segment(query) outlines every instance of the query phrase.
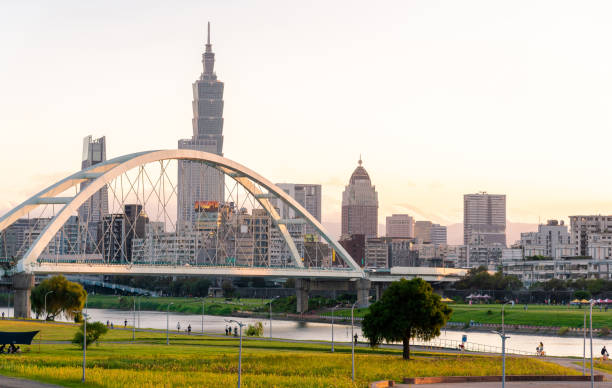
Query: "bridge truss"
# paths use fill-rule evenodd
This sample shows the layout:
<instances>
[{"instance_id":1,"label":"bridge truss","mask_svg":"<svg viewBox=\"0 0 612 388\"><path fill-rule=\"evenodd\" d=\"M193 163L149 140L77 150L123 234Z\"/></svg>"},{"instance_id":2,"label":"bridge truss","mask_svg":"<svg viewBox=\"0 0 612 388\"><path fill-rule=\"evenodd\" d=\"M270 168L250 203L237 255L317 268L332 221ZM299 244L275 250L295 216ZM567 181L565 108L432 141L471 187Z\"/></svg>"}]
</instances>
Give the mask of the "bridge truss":
<instances>
[{"instance_id":1,"label":"bridge truss","mask_svg":"<svg viewBox=\"0 0 612 388\"><path fill-rule=\"evenodd\" d=\"M14 260L16 273L52 273L142 275L200 275L354 279L366 277L364 272L313 216L283 190L249 168L221 156L200 151L181 149L142 152L118 157L73 174L39 192L0 218L0 258ZM216 200L206 199L207 187L216 173L222 185ZM185 210L185 190L179 187L179 182L191 182L188 209Z\"/></svg>"}]
</instances>

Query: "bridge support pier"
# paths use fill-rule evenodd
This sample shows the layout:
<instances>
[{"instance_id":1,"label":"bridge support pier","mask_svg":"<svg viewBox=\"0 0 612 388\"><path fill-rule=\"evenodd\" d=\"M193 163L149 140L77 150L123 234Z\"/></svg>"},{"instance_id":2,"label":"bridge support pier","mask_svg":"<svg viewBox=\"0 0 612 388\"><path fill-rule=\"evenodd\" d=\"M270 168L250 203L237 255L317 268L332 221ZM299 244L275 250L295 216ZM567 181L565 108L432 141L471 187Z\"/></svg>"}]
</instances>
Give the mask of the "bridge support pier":
<instances>
[{"instance_id":1,"label":"bridge support pier","mask_svg":"<svg viewBox=\"0 0 612 388\"><path fill-rule=\"evenodd\" d=\"M381 283L374 283L373 286L375 290L375 301L379 301L382 296L383 292L383 284Z\"/></svg>"},{"instance_id":2,"label":"bridge support pier","mask_svg":"<svg viewBox=\"0 0 612 388\"><path fill-rule=\"evenodd\" d=\"M35 278L33 274L21 273L13 276L13 289L15 290L14 303L14 317L19 318L31 318L31 304L30 299L31 291L35 283Z\"/></svg>"},{"instance_id":3,"label":"bridge support pier","mask_svg":"<svg viewBox=\"0 0 612 388\"><path fill-rule=\"evenodd\" d=\"M369 302L369 294L371 286L371 281L366 279L358 279L356 284L357 292L357 303L359 307L368 307L370 303Z\"/></svg>"},{"instance_id":4,"label":"bridge support pier","mask_svg":"<svg viewBox=\"0 0 612 388\"><path fill-rule=\"evenodd\" d=\"M297 301L297 305L296 307L297 313L304 313L308 311L308 307L310 283L309 279L295 279L295 286Z\"/></svg>"}]
</instances>

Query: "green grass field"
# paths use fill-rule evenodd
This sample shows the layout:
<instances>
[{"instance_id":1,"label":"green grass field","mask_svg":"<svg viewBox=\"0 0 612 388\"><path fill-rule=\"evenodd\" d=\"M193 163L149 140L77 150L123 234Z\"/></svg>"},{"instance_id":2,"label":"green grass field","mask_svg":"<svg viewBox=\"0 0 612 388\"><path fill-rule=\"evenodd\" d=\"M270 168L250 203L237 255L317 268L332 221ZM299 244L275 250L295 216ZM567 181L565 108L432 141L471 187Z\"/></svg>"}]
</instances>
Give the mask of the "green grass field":
<instances>
[{"instance_id":1,"label":"green grass field","mask_svg":"<svg viewBox=\"0 0 612 388\"><path fill-rule=\"evenodd\" d=\"M200 387L228 387L236 384L238 340L231 337L173 336L171 345L166 347L164 334L137 333L137 339L147 338L148 343L129 344L131 332L116 330L103 338L108 341L127 341L116 343L106 342L87 350L87 383L80 384L82 352L75 344L24 346L24 354L0 355L0 374L23 377L70 387ZM450 375L492 375L501 373L500 357L491 357L434 353L414 353L414 360L403 361L398 350L358 348L356 354L356 370L357 380L354 385L350 378L350 347L337 346L334 354L329 352L329 346L313 344L272 342L261 340L245 339L243 353L243 387L366 387L368 382L383 379L400 380L404 377ZM577 374L578 372L536 359L509 357L507 361L507 373L512 374ZM43 330L46 339L70 339L76 329L76 325L62 325L27 322L0 321L0 331Z\"/></svg>"},{"instance_id":2,"label":"green grass field","mask_svg":"<svg viewBox=\"0 0 612 388\"><path fill-rule=\"evenodd\" d=\"M580 309L574 306L528 305L526 312L521 304L513 306L507 305L504 310L505 324L510 325L522 325L568 327L582 327L585 309L587 313L587 325L588 323L588 307ZM501 304L480 304L476 305L458 304L449 304L453 311L450 321L467 323L472 320L479 323L501 324ZM607 312L594 307L593 312L593 328L605 327L612 328L612 308ZM336 315L350 318L350 310L340 310L335 313ZM368 309L355 309L355 316L363 316L367 313Z\"/></svg>"},{"instance_id":3,"label":"green grass field","mask_svg":"<svg viewBox=\"0 0 612 388\"><path fill-rule=\"evenodd\" d=\"M140 309L144 311L165 311L168 307L169 303L174 303L170 307L170 311L193 314L198 314L202 313L202 299L198 298L168 297L143 297L137 298L137 304L140 303ZM270 299L250 299L246 298L227 300L224 298L214 298L206 297L204 300L206 314L215 315L227 315L237 311L252 311L257 309L265 308ZM122 303L120 296L108 295L90 295L88 299L88 306L92 308L115 309L127 309L131 310L133 307L133 297L123 297Z\"/></svg>"}]
</instances>

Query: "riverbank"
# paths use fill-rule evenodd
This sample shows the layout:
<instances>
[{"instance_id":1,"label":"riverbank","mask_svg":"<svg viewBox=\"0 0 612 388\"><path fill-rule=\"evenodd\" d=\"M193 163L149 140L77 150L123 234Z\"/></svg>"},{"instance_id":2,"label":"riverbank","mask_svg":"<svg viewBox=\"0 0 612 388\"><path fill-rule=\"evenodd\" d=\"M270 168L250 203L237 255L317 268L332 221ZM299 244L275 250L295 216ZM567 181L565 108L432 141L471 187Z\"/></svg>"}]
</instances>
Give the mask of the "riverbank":
<instances>
[{"instance_id":1,"label":"riverbank","mask_svg":"<svg viewBox=\"0 0 612 388\"><path fill-rule=\"evenodd\" d=\"M232 337L172 335L170 346L165 345L164 333L137 333L139 342L142 336L149 335L147 344L140 343L132 344L126 341L132 333L128 330L113 330L103 339L110 340L111 333L117 341L90 347L87 352L86 384L80 384L81 372L82 350L73 344L35 345L26 347L23 354L0 356L0 374L26 378L66 386L105 387L193 386L224 387L236 385L238 339ZM251 387L281 386L286 387L348 387L365 386L371 381L391 378L399 381L405 377L465 375L500 375L501 363L500 357L413 352L414 359L407 361L401 360L401 351L393 349L371 349L363 347L356 348L356 382L351 382L351 346L336 346L336 353L330 353L328 345L245 339L243 341L242 377L243 385ZM536 359L521 357L508 357L507 362L507 374L576 375L576 371ZM42 330L46 338L69 339L78 328L74 325L62 325L33 322L0 321L0 331Z\"/></svg>"}]
</instances>

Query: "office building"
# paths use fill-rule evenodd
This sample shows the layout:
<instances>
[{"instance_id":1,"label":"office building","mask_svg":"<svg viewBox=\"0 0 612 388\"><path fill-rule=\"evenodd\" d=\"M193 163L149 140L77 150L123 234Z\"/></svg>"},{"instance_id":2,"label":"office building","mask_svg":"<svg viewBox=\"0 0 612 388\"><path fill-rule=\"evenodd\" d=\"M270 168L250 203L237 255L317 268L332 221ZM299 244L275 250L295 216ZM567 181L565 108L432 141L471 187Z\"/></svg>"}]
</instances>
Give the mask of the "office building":
<instances>
[{"instance_id":1,"label":"office building","mask_svg":"<svg viewBox=\"0 0 612 388\"><path fill-rule=\"evenodd\" d=\"M342 199L342 213L341 232L342 236L349 236L353 234L364 234L366 238L370 238L377 237L378 219L378 196L367 172L362 165L362 160L360 159L357 167L352 174L349 183L345 188Z\"/></svg>"},{"instance_id":2,"label":"office building","mask_svg":"<svg viewBox=\"0 0 612 388\"><path fill-rule=\"evenodd\" d=\"M501 195L489 194L485 192L481 192L476 194L468 194L464 195L464 245L486 245L497 244L506 247L506 195Z\"/></svg>"},{"instance_id":3,"label":"office building","mask_svg":"<svg viewBox=\"0 0 612 388\"><path fill-rule=\"evenodd\" d=\"M193 134L191 138L179 140L177 148L202 151L223 156L223 95L224 83L218 80L214 68L215 58L210 41L210 22L208 28L207 42L202 61L204 69L199 80L193 83ZM194 206L197 201L211 201L224 202L224 174L213 168L197 162L178 161L177 200L177 224L179 229L190 226L194 223L197 216L194 210Z\"/></svg>"},{"instance_id":4,"label":"office building","mask_svg":"<svg viewBox=\"0 0 612 388\"><path fill-rule=\"evenodd\" d=\"M367 238L365 242L365 268L389 268L388 257L388 241L384 238Z\"/></svg>"},{"instance_id":5,"label":"office building","mask_svg":"<svg viewBox=\"0 0 612 388\"><path fill-rule=\"evenodd\" d=\"M98 225L104 216L108 214L109 210L108 193L108 187L105 185L88 199L79 207L78 212L79 222L83 225L84 229L86 245L86 253L95 253L99 245L98 230ZM83 147L81 168L84 169L90 168L98 164L106 161L106 145L105 136L94 140L91 135L83 138ZM89 185L90 181L86 181L80 184L80 191L82 191Z\"/></svg>"},{"instance_id":6,"label":"office building","mask_svg":"<svg viewBox=\"0 0 612 388\"><path fill-rule=\"evenodd\" d=\"M322 189L320 184L305 184L279 183L276 185L283 190L309 212L317 221L321 222L322 196ZM285 202L274 198L270 200L272 205L279 210L279 214L282 219L289 219L296 218L295 211ZM309 224L304 224L304 234L315 234L316 232L313 226Z\"/></svg>"},{"instance_id":7,"label":"office building","mask_svg":"<svg viewBox=\"0 0 612 388\"><path fill-rule=\"evenodd\" d=\"M425 243L431 243L431 230L433 223L430 221L416 221L414 231L414 237L418 242Z\"/></svg>"},{"instance_id":8,"label":"office building","mask_svg":"<svg viewBox=\"0 0 612 388\"><path fill-rule=\"evenodd\" d=\"M366 266L365 265L365 234L351 234L353 235L343 236L339 241L340 245L346 250L356 263L362 267Z\"/></svg>"},{"instance_id":9,"label":"office building","mask_svg":"<svg viewBox=\"0 0 612 388\"><path fill-rule=\"evenodd\" d=\"M437 245L446 245L447 243L447 228L446 226L442 226L438 224L432 224L431 228L430 229L430 240L432 244Z\"/></svg>"},{"instance_id":10,"label":"office building","mask_svg":"<svg viewBox=\"0 0 612 388\"><path fill-rule=\"evenodd\" d=\"M391 216L386 216L386 237L395 238L414 238L414 229L415 223L414 218L406 214L394 214Z\"/></svg>"}]
</instances>

